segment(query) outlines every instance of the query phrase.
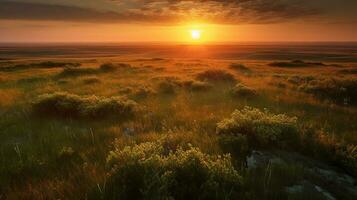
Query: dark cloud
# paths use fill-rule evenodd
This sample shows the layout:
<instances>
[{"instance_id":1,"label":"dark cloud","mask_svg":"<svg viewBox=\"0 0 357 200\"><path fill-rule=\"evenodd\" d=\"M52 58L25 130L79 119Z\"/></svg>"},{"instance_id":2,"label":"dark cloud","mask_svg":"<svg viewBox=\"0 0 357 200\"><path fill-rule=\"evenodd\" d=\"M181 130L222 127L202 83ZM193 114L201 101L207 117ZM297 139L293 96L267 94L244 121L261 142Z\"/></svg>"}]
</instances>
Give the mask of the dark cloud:
<instances>
[{"instance_id":1,"label":"dark cloud","mask_svg":"<svg viewBox=\"0 0 357 200\"><path fill-rule=\"evenodd\" d=\"M53 5L33 3L19 2L8 2L0 2L0 19L8 19L31 20L48 20L71 21L86 21L90 22L101 21L115 21L121 18L119 14L111 11L105 12L87 8L83 8L63 5Z\"/></svg>"},{"instance_id":2,"label":"dark cloud","mask_svg":"<svg viewBox=\"0 0 357 200\"><path fill-rule=\"evenodd\" d=\"M312 18L320 15L323 9L319 9L313 6L308 6L307 0L110 0L92 0L90 1L112 3L113 7L109 9L98 7L87 7L65 1L67 3L53 3L49 4L44 1L36 0L18 1L0 0L0 19L48 20L72 21L93 22L132 22L153 23L166 24L193 21L216 23L235 24L245 24L274 23L302 19Z\"/></svg>"}]
</instances>

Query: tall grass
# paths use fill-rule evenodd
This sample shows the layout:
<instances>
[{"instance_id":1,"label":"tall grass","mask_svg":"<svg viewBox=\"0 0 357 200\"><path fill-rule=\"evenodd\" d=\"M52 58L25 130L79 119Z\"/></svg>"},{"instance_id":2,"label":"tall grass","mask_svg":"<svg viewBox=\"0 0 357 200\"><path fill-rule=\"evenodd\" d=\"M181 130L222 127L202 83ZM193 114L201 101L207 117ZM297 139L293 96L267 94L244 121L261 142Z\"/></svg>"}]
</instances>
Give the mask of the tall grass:
<instances>
[{"instance_id":1,"label":"tall grass","mask_svg":"<svg viewBox=\"0 0 357 200\"><path fill-rule=\"evenodd\" d=\"M327 164L350 175L356 175L356 144L357 140L354 122L356 110L351 100L343 106L318 102L315 97L326 99L352 98L355 86L346 80L354 80L353 75L322 81L321 70L332 77L333 66L301 70L297 68L262 68L267 64L256 61L224 70L231 61L197 61L193 64L175 65L175 60L124 61L129 64L121 64L118 58L111 59L112 64L103 59L98 59L102 65L84 60L81 68L72 66L32 68L0 72L0 168L0 199L70 199L153 198L157 197L181 199L199 198L206 199L257 199L296 198L286 193L286 187L297 185L307 179L313 183L314 178L304 164L280 163L261 166L252 170L247 168L247 157L257 150L261 151L303 154L308 161ZM268 83L272 74L287 87L284 91L272 88ZM245 66L254 66L254 77L232 71L245 71ZM326 180L319 179L318 183L328 184ZM306 198L314 195L304 191ZM339 193L327 187L333 195ZM210 65L217 65L218 70L212 69ZM342 93L333 91L342 89ZM153 70L157 68L166 70Z\"/></svg>"}]
</instances>

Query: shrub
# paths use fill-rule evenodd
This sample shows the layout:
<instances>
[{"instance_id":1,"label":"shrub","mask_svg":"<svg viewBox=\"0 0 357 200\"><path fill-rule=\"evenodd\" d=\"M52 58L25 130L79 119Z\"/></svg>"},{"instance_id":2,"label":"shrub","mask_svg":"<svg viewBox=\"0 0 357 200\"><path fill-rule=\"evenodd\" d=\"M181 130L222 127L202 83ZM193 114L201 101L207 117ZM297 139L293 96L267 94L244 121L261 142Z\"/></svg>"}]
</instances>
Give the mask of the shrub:
<instances>
[{"instance_id":1,"label":"shrub","mask_svg":"<svg viewBox=\"0 0 357 200\"><path fill-rule=\"evenodd\" d=\"M240 83L239 82L236 86L231 89L231 93L233 97L254 97L258 95L258 94L255 89L248 87Z\"/></svg>"},{"instance_id":2,"label":"shrub","mask_svg":"<svg viewBox=\"0 0 357 200\"><path fill-rule=\"evenodd\" d=\"M230 73L226 71L222 70L208 70L203 72L202 72L196 75L196 77L198 80L210 82L223 82L234 83L237 81L234 76Z\"/></svg>"},{"instance_id":3,"label":"shrub","mask_svg":"<svg viewBox=\"0 0 357 200\"><path fill-rule=\"evenodd\" d=\"M38 83L46 81L46 78L42 77L29 77L31 78L26 78L17 80L17 83L22 84L31 84Z\"/></svg>"},{"instance_id":4,"label":"shrub","mask_svg":"<svg viewBox=\"0 0 357 200\"><path fill-rule=\"evenodd\" d=\"M130 68L131 66L132 65L121 63L116 64L110 63L104 63L106 64L103 64L100 66L100 70L106 72L110 72L114 71L118 69L125 68Z\"/></svg>"},{"instance_id":5,"label":"shrub","mask_svg":"<svg viewBox=\"0 0 357 200\"><path fill-rule=\"evenodd\" d=\"M284 139L289 138L297 133L297 121L296 117L289 117L284 114L273 114L266 110L262 111L256 108L246 107L241 110L236 110L232 113L231 118L225 119L217 124L217 128L216 130L218 134L241 135L245 135L249 138L264 144L272 143L276 143Z\"/></svg>"},{"instance_id":6,"label":"shrub","mask_svg":"<svg viewBox=\"0 0 357 200\"><path fill-rule=\"evenodd\" d=\"M114 64L110 63L104 63L106 64L102 64L100 67L100 70L105 71L109 71L107 72L114 71L116 70L116 66Z\"/></svg>"},{"instance_id":7,"label":"shrub","mask_svg":"<svg viewBox=\"0 0 357 200\"><path fill-rule=\"evenodd\" d=\"M333 152L330 154L334 155L333 160L334 158L334 161L340 164L342 168L344 168L349 173L354 175L355 177L357 174L357 145L342 143L338 143L334 145L330 145L330 146L329 150Z\"/></svg>"},{"instance_id":8,"label":"shrub","mask_svg":"<svg viewBox=\"0 0 357 200\"><path fill-rule=\"evenodd\" d=\"M304 154L314 157L318 159L326 161L345 170L348 174L352 174L353 176L357 176L357 145L353 144L348 144L348 142L343 141L339 141L335 138L328 134L311 128L302 127L300 137L300 147L298 150Z\"/></svg>"},{"instance_id":9,"label":"shrub","mask_svg":"<svg viewBox=\"0 0 357 200\"><path fill-rule=\"evenodd\" d=\"M246 159L246 157L249 153L249 145L248 141L247 136L243 135L238 135L234 136L228 135L222 135L219 139L219 143L222 150L226 153L231 153L233 158L241 161L240 163L245 161Z\"/></svg>"},{"instance_id":10,"label":"shrub","mask_svg":"<svg viewBox=\"0 0 357 200\"><path fill-rule=\"evenodd\" d=\"M101 80L95 77L87 77L89 78L84 78L83 81L84 84L96 84L101 82Z\"/></svg>"},{"instance_id":11,"label":"shrub","mask_svg":"<svg viewBox=\"0 0 357 200\"><path fill-rule=\"evenodd\" d=\"M299 89L307 93L310 93L320 98L332 100L334 103L345 104L349 104L356 105L357 101L357 79L353 78L338 79L330 78L321 78L313 81L309 81L305 83L300 85Z\"/></svg>"},{"instance_id":12,"label":"shrub","mask_svg":"<svg viewBox=\"0 0 357 200\"><path fill-rule=\"evenodd\" d=\"M338 73L343 74L357 74L357 68L350 68L352 69L347 69L339 70Z\"/></svg>"},{"instance_id":13,"label":"shrub","mask_svg":"<svg viewBox=\"0 0 357 200\"><path fill-rule=\"evenodd\" d=\"M50 68L67 67L78 67L82 64L78 63L72 63L64 62L60 62L44 61L46 62L36 63L31 64L32 66L36 66L40 68Z\"/></svg>"},{"instance_id":14,"label":"shrub","mask_svg":"<svg viewBox=\"0 0 357 200\"><path fill-rule=\"evenodd\" d=\"M306 83L310 81L316 80L316 78L312 76L300 76L294 75L296 76L292 76L287 79L288 82L295 85L298 85Z\"/></svg>"},{"instance_id":15,"label":"shrub","mask_svg":"<svg viewBox=\"0 0 357 200\"><path fill-rule=\"evenodd\" d=\"M269 83L269 84L278 88L286 88L287 87L286 83L279 81L273 81Z\"/></svg>"},{"instance_id":16,"label":"shrub","mask_svg":"<svg viewBox=\"0 0 357 200\"><path fill-rule=\"evenodd\" d=\"M294 61L286 62L273 62L267 65L277 67L302 67L319 66L327 66L326 64L319 62L307 62L300 60L292 60Z\"/></svg>"},{"instance_id":17,"label":"shrub","mask_svg":"<svg viewBox=\"0 0 357 200\"><path fill-rule=\"evenodd\" d=\"M180 84L174 80L162 80L164 81L160 81L158 85L158 91L161 93L168 94L172 94L176 93L177 88L181 85Z\"/></svg>"},{"instance_id":18,"label":"shrub","mask_svg":"<svg viewBox=\"0 0 357 200\"><path fill-rule=\"evenodd\" d=\"M56 159L56 166L59 167L64 167L69 166L72 164L78 163L82 161L82 159L79 153L75 151L74 151L72 147L62 147L59 151L57 156Z\"/></svg>"},{"instance_id":19,"label":"shrub","mask_svg":"<svg viewBox=\"0 0 357 200\"><path fill-rule=\"evenodd\" d=\"M183 82L183 86L187 89L193 91L206 91L212 88L212 85L206 82L201 81L189 80L190 81L185 81Z\"/></svg>"},{"instance_id":20,"label":"shrub","mask_svg":"<svg viewBox=\"0 0 357 200\"><path fill-rule=\"evenodd\" d=\"M156 92L156 91L150 87L146 86L142 87L141 87L135 90L134 92L134 96L141 98L144 98L157 93Z\"/></svg>"},{"instance_id":21,"label":"shrub","mask_svg":"<svg viewBox=\"0 0 357 200\"><path fill-rule=\"evenodd\" d=\"M230 66L230 68L237 71L242 72L246 74L248 74L252 72L250 69L243 64L236 63L232 63Z\"/></svg>"},{"instance_id":22,"label":"shrub","mask_svg":"<svg viewBox=\"0 0 357 200\"><path fill-rule=\"evenodd\" d=\"M197 148L190 147L186 150L179 148L173 152L169 152L165 149L160 141L154 142L143 143L133 146L128 146L123 149L117 149L111 152L107 159L108 163L111 168L104 193L104 199L218 199L237 198L239 194L241 186L241 177L238 172L234 169L229 155L219 156L213 156L203 153Z\"/></svg>"},{"instance_id":23,"label":"shrub","mask_svg":"<svg viewBox=\"0 0 357 200\"><path fill-rule=\"evenodd\" d=\"M80 96L63 92L59 92L51 94L44 94L38 97L38 99L32 105L34 113L43 116L61 117L74 118L95 118L99 119L113 116L120 118L126 118L132 116L135 112L137 108L137 104L133 101L120 97L101 98L94 96Z\"/></svg>"},{"instance_id":24,"label":"shrub","mask_svg":"<svg viewBox=\"0 0 357 200\"><path fill-rule=\"evenodd\" d=\"M52 68L71 67L78 67L82 64L78 63L74 63L58 62L47 61L38 63L23 64L19 64L12 66L1 67L0 70L1 71L14 71L30 69L43 69Z\"/></svg>"},{"instance_id":25,"label":"shrub","mask_svg":"<svg viewBox=\"0 0 357 200\"><path fill-rule=\"evenodd\" d=\"M107 64L103 64L98 68L73 68L69 67L65 68L62 72L57 75L57 77L61 78L66 77L73 77L85 75L91 75L103 73L107 73L115 71L118 69L123 68L127 68L131 66L127 64L119 64L105 63Z\"/></svg>"},{"instance_id":26,"label":"shrub","mask_svg":"<svg viewBox=\"0 0 357 200\"><path fill-rule=\"evenodd\" d=\"M56 76L60 78L69 77L74 77L84 75L93 75L99 73L99 71L97 69L93 68L66 68Z\"/></svg>"}]
</instances>

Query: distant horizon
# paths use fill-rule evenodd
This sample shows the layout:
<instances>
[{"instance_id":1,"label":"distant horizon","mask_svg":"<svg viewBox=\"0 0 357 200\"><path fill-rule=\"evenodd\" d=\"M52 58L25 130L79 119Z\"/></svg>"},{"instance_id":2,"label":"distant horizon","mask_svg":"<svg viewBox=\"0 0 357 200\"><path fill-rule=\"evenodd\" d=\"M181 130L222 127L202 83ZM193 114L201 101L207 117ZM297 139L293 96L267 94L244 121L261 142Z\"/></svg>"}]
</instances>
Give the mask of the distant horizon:
<instances>
[{"instance_id":1,"label":"distant horizon","mask_svg":"<svg viewBox=\"0 0 357 200\"><path fill-rule=\"evenodd\" d=\"M189 42L184 42L162 41L136 41L138 42L130 41L102 41L104 42L96 41L80 41L76 42L68 41L37 41L33 42L25 41L0 41L0 45L19 45L23 44L25 45L40 44L38 45L47 44L57 44L61 45L82 44L91 44L95 45L97 44L116 45L120 44L129 45L190 45L194 46L201 45L205 46L206 45L233 45L256 44L330 44L347 44L351 43L352 44L356 43L357 45L357 40L346 41L340 40L342 41L322 41L324 40L318 41L304 41L299 41L237 41L209 42L205 42L205 44L193 44Z\"/></svg>"}]
</instances>

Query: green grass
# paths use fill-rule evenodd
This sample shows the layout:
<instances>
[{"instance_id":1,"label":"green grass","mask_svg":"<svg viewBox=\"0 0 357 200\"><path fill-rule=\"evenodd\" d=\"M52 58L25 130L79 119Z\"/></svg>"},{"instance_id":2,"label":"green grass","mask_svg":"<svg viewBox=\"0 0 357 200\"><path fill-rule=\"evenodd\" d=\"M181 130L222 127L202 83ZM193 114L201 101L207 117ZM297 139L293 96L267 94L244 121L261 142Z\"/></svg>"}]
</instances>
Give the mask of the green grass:
<instances>
[{"instance_id":1,"label":"green grass","mask_svg":"<svg viewBox=\"0 0 357 200\"><path fill-rule=\"evenodd\" d=\"M239 197L243 199L300 199L286 193L285 187L297 184L309 176L303 165L289 163L269 166L269 181L266 177L267 166L252 170L246 168L246 158L254 150L295 152L337 168L351 175L356 176L356 119L356 108L353 104L343 105L333 101L325 101L313 94L295 89L296 85L308 84L319 77L315 71L304 68L304 75L286 80L299 72L276 71L272 67L260 68L235 64L233 70L250 70L251 76L222 70L231 66L231 61L217 67L209 67L214 61L202 60L198 67L188 65L190 70L173 67L176 61L167 61L165 65L156 66L154 60L126 62L111 59L112 64L95 64L77 60L72 63L81 63L82 67L67 66L63 69L57 66L33 67L38 65L26 63L26 68L0 71L0 79L0 195L10 199L90 199L122 197L175 197L180 200L190 194L217 199ZM284 81L287 87L277 88L268 84L272 80ZM141 155L139 150L147 145L156 151ZM302 197L314 195L306 191ZM348 87L348 91L356 90L353 85ZM132 167L144 170L129 171ZM347 80L357 80L352 75ZM222 156L230 153L230 158ZM335 98L325 91L328 97ZM196 161L191 163L187 157ZM141 158L145 158L143 163L139 162Z\"/></svg>"}]
</instances>

